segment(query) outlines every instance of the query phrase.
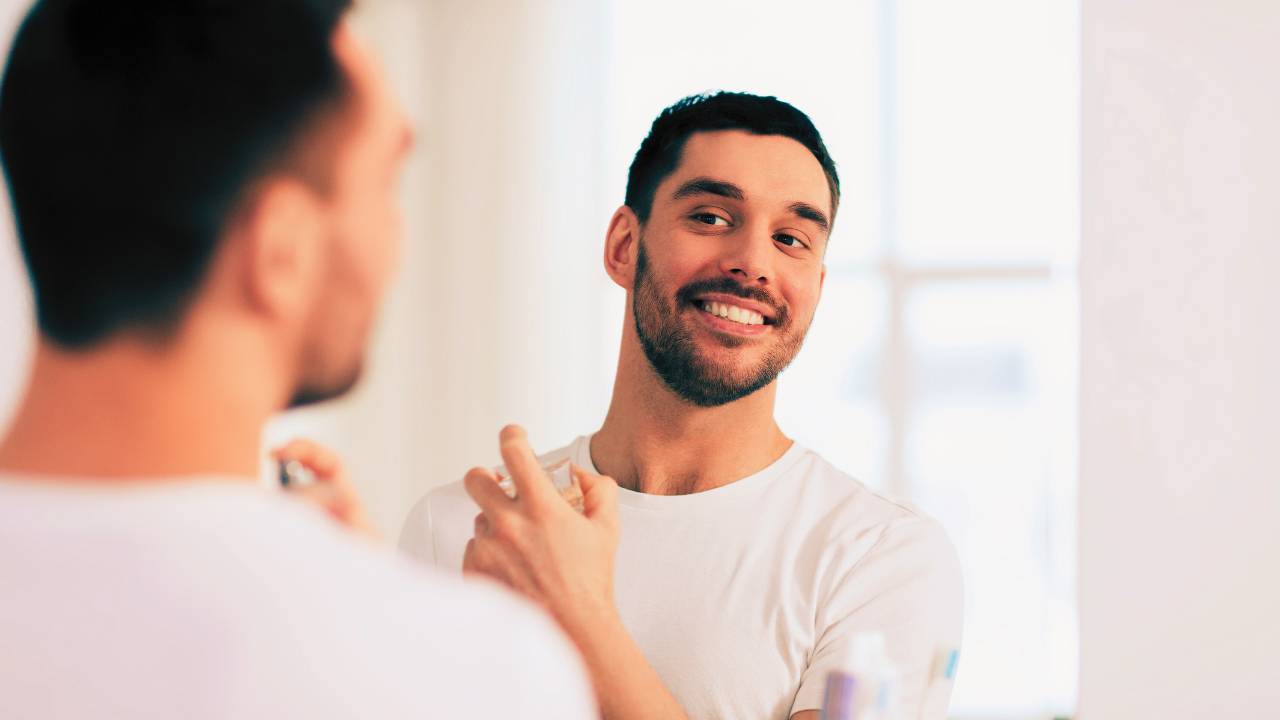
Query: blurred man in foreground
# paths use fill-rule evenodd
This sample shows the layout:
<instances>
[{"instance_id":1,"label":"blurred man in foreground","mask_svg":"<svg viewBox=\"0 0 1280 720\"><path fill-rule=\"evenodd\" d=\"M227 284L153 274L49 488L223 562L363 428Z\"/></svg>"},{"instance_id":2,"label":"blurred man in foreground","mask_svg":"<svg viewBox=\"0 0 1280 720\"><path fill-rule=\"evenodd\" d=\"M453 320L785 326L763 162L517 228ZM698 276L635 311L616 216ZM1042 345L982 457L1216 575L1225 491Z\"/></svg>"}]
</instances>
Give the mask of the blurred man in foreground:
<instances>
[{"instance_id":1,"label":"blurred man in foreground","mask_svg":"<svg viewBox=\"0 0 1280 720\"><path fill-rule=\"evenodd\" d=\"M514 501L497 486L495 472L478 467L461 483L435 490L414 508L402 533L401 547L432 563L495 577L544 605L557 617L587 660L606 718L817 718L828 673L840 667L860 634L880 633L903 676L903 717L944 718L950 686L927 687L936 655L959 647L963 594L956 555L938 524L910 506L877 495L782 433L773 416L778 375L798 353L816 310L825 274L824 255L839 201L839 177L820 135L803 112L773 98L726 93L686 98L660 114L632 162L624 205L613 216L604 245L604 270L628 293L621 350L611 406L600 430L538 459L517 427L502 431L501 453L519 493ZM573 512L543 477L540 466L566 459L582 469L585 516Z\"/></svg>"},{"instance_id":2,"label":"blurred man in foreground","mask_svg":"<svg viewBox=\"0 0 1280 720\"><path fill-rule=\"evenodd\" d=\"M506 592L415 569L340 528L306 503L257 486L258 446L262 423L281 409L341 395L356 381L378 299L395 263L399 232L394 186L411 134L379 70L349 33L342 0L44 0L34 6L17 35L0 90L0 144L22 248L33 286L40 335L29 389L0 451L0 716L55 718L404 717L586 718L595 711L580 661L553 622ZM285 449L328 480L338 476L333 459L303 442Z\"/></svg>"}]
</instances>

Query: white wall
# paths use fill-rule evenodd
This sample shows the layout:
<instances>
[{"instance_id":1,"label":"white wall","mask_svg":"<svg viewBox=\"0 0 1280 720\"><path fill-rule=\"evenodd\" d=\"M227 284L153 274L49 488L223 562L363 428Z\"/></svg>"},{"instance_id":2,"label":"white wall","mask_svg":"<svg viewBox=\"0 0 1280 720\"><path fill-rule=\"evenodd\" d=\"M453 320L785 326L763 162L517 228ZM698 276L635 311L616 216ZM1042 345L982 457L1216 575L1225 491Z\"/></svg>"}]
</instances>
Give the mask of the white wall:
<instances>
[{"instance_id":1,"label":"white wall","mask_svg":"<svg viewBox=\"0 0 1280 720\"><path fill-rule=\"evenodd\" d=\"M7 190L0 183L0 437L4 434L23 389L33 347L33 323L30 294L21 256L14 237ZM0 58L7 58L8 51L16 26L27 6L25 0L0 0Z\"/></svg>"},{"instance_id":2,"label":"white wall","mask_svg":"<svg viewBox=\"0 0 1280 720\"><path fill-rule=\"evenodd\" d=\"M7 198L0 213L0 436L4 433L22 391L29 365L32 348L32 315L29 292L20 254L13 237Z\"/></svg>"},{"instance_id":3,"label":"white wall","mask_svg":"<svg viewBox=\"0 0 1280 720\"><path fill-rule=\"evenodd\" d=\"M1195 3L1161 0L1085 0L1083 21L1082 472L1080 489L1082 670L1080 715L1088 720L1116 718L1259 718L1280 716L1280 374L1280 127L1280 4L1270 0L1221 0Z\"/></svg>"}]
</instances>

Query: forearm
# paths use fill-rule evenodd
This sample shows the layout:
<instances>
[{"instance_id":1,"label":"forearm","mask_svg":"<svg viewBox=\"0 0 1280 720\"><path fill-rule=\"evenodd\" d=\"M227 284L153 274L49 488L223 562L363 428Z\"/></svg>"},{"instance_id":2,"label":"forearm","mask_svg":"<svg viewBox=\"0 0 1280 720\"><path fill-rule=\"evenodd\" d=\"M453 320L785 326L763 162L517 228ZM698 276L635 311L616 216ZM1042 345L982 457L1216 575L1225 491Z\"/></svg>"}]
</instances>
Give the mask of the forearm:
<instances>
[{"instance_id":1,"label":"forearm","mask_svg":"<svg viewBox=\"0 0 1280 720\"><path fill-rule=\"evenodd\" d=\"M601 612L593 621L580 623L569 631L585 660L599 701L603 720L684 720L687 715L659 677L614 612Z\"/></svg>"}]
</instances>

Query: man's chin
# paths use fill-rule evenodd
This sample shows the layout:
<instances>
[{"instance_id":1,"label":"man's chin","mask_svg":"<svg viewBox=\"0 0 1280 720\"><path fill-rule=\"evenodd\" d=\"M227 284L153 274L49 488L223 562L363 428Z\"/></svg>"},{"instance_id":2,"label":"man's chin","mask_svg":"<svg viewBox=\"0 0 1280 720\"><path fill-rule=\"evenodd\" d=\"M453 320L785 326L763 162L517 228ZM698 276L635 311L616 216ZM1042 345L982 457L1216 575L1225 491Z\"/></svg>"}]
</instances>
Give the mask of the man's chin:
<instances>
[{"instance_id":1,"label":"man's chin","mask_svg":"<svg viewBox=\"0 0 1280 720\"><path fill-rule=\"evenodd\" d=\"M772 382L772 377L741 378L719 375L714 371L705 368L697 375L683 377L673 385L669 380L667 385L679 396L687 402L700 407L718 407L741 399L751 395Z\"/></svg>"},{"instance_id":2,"label":"man's chin","mask_svg":"<svg viewBox=\"0 0 1280 720\"><path fill-rule=\"evenodd\" d=\"M749 341L745 342L740 338L729 337L723 338L701 337L693 340L695 361L710 374L723 378L748 380L757 376L762 367L767 351L758 344Z\"/></svg>"},{"instance_id":3,"label":"man's chin","mask_svg":"<svg viewBox=\"0 0 1280 720\"><path fill-rule=\"evenodd\" d=\"M710 352L698 352L695 361L684 366L682 372L671 378L675 385L671 388L687 400L704 407L718 406L750 395L772 382L776 375L761 367L757 358L746 359L736 352L730 351L726 353Z\"/></svg>"}]
</instances>

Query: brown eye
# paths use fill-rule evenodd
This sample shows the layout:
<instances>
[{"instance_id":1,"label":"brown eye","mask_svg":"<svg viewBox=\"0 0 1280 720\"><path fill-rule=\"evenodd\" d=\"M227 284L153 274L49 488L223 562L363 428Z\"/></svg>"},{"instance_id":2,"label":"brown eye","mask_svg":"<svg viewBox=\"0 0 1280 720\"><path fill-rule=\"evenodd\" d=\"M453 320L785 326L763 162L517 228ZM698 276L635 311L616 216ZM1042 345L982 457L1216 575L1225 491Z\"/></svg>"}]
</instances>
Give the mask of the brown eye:
<instances>
[{"instance_id":1,"label":"brown eye","mask_svg":"<svg viewBox=\"0 0 1280 720\"><path fill-rule=\"evenodd\" d=\"M726 219L713 213L695 213L689 217L698 222L709 225L721 225L726 226L729 224Z\"/></svg>"},{"instance_id":2,"label":"brown eye","mask_svg":"<svg viewBox=\"0 0 1280 720\"><path fill-rule=\"evenodd\" d=\"M775 241L790 247L803 248L808 248L808 245L801 240L791 235L780 233L774 236Z\"/></svg>"}]
</instances>

